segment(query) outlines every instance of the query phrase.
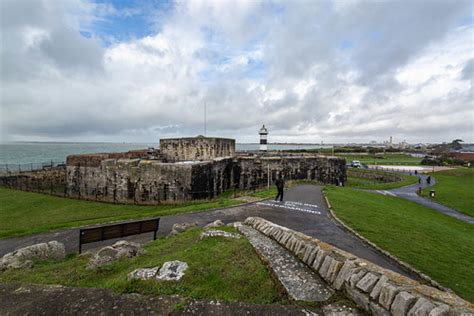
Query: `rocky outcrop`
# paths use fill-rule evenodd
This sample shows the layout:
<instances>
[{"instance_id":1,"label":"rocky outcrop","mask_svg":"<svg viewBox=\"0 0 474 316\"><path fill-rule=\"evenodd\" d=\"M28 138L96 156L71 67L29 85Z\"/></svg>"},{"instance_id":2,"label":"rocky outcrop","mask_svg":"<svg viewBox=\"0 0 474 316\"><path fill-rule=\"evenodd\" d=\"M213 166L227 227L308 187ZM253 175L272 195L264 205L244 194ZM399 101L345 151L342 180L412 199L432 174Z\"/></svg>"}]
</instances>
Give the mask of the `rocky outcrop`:
<instances>
[{"instance_id":1,"label":"rocky outcrop","mask_svg":"<svg viewBox=\"0 0 474 316\"><path fill-rule=\"evenodd\" d=\"M0 260L0 272L8 269L31 268L33 265L33 260L63 260L66 256L65 252L65 248L63 244L56 241L52 241L47 243L41 243L22 248L7 254L3 256Z\"/></svg>"},{"instance_id":2,"label":"rocky outcrop","mask_svg":"<svg viewBox=\"0 0 474 316\"><path fill-rule=\"evenodd\" d=\"M206 229L218 227L226 225L219 219L215 221L208 224L204 227Z\"/></svg>"},{"instance_id":3,"label":"rocky outcrop","mask_svg":"<svg viewBox=\"0 0 474 316\"><path fill-rule=\"evenodd\" d=\"M93 269L98 268L102 266L123 258L130 258L142 255L146 252L140 244L123 240L117 242L111 246L107 246L102 248L92 257L87 266L87 269Z\"/></svg>"},{"instance_id":4,"label":"rocky outcrop","mask_svg":"<svg viewBox=\"0 0 474 316\"><path fill-rule=\"evenodd\" d=\"M128 274L127 278L130 280L136 279L143 280L149 280L153 279L157 281L178 281L184 276L184 272L188 269L188 264L177 260L173 261L165 262L161 268L157 267L151 268L143 268L137 269Z\"/></svg>"},{"instance_id":5,"label":"rocky outcrop","mask_svg":"<svg viewBox=\"0 0 474 316\"><path fill-rule=\"evenodd\" d=\"M173 223L172 229L168 236L173 236L179 233L181 233L189 229L197 227L197 224L195 223L175 223L174 225Z\"/></svg>"},{"instance_id":6,"label":"rocky outcrop","mask_svg":"<svg viewBox=\"0 0 474 316\"><path fill-rule=\"evenodd\" d=\"M452 293L428 286L386 269L316 239L257 217L248 217L244 223L270 237L291 252L321 277L335 289L343 292L354 302L369 313L376 315L474 315L474 306Z\"/></svg>"},{"instance_id":7,"label":"rocky outcrop","mask_svg":"<svg viewBox=\"0 0 474 316\"><path fill-rule=\"evenodd\" d=\"M208 237L222 237L229 238L240 239L241 237L241 235L240 234L232 233L220 230L209 230L202 232L200 235L200 240L201 240Z\"/></svg>"}]
</instances>

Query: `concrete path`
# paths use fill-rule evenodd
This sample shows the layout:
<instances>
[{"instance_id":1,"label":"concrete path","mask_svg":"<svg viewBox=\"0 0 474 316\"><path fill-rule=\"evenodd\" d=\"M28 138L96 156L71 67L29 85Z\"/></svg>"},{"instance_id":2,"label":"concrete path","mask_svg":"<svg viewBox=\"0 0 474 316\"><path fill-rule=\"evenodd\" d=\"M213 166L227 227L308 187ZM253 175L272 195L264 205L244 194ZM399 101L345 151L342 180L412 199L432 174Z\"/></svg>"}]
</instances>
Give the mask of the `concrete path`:
<instances>
[{"instance_id":1,"label":"concrete path","mask_svg":"<svg viewBox=\"0 0 474 316\"><path fill-rule=\"evenodd\" d=\"M433 186L437 181L431 175L431 182L429 186L426 181L427 175L417 175L422 179L421 184L417 184L394 189L388 190L370 190L372 191L381 194L399 197L409 200L447 215L468 223L474 224L474 218L448 207L441 204L437 203L432 200L419 196L416 192L420 186L421 187L424 188Z\"/></svg>"},{"instance_id":2,"label":"concrete path","mask_svg":"<svg viewBox=\"0 0 474 316\"><path fill-rule=\"evenodd\" d=\"M381 266L414 279L419 280L418 276L406 270L396 262L372 248L343 228L338 225L331 217L320 187L313 185L302 185L289 189L285 194L286 204L279 204L276 208L273 203L267 202L267 204L257 203L205 212L184 214L161 217L159 235L167 235L171 230L173 223L194 222L200 225L204 225L218 219L226 223L245 220L249 216L257 216L278 224L314 237ZM65 244L67 251L78 251L79 229L70 229L61 231L22 237L18 237L7 239L0 239L0 256L19 248L41 242L56 240ZM121 239L133 240L141 243L151 240L153 234L144 234ZM111 244L117 240L109 240L104 242L84 245L84 250Z\"/></svg>"}]
</instances>

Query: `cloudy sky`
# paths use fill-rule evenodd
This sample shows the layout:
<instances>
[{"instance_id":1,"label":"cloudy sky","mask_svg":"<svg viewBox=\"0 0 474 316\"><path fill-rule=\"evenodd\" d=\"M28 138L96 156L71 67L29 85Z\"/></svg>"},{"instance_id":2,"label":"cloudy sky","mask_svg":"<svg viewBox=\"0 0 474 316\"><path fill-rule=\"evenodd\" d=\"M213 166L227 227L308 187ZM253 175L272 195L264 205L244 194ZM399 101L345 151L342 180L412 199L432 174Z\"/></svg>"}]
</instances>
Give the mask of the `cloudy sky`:
<instances>
[{"instance_id":1,"label":"cloudy sky","mask_svg":"<svg viewBox=\"0 0 474 316\"><path fill-rule=\"evenodd\" d=\"M207 135L236 138L240 142L258 142L257 131L263 122L270 128L269 142L349 142L382 141L393 135L394 141L425 142L449 141L457 137L473 143L474 99L472 85L474 70L474 1L451 0L337 1L313 0L197 0L169 1L5 0L0 2L0 66L0 112L1 140L155 142L161 137L198 135L203 133L204 104L207 108Z\"/></svg>"}]
</instances>

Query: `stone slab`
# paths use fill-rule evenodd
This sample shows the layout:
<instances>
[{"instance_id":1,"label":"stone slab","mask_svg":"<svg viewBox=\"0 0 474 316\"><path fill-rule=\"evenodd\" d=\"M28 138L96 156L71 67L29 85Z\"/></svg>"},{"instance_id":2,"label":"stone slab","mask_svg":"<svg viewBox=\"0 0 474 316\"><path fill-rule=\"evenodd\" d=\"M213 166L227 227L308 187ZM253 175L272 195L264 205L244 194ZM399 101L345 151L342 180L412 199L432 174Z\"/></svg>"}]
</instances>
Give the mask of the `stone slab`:
<instances>
[{"instance_id":1,"label":"stone slab","mask_svg":"<svg viewBox=\"0 0 474 316\"><path fill-rule=\"evenodd\" d=\"M302 301L323 302L328 300L333 295L334 291L312 270L275 241L256 230L246 225L238 227L240 232L246 236L259 255L267 262L269 267L292 299L298 301Z\"/></svg>"}]
</instances>

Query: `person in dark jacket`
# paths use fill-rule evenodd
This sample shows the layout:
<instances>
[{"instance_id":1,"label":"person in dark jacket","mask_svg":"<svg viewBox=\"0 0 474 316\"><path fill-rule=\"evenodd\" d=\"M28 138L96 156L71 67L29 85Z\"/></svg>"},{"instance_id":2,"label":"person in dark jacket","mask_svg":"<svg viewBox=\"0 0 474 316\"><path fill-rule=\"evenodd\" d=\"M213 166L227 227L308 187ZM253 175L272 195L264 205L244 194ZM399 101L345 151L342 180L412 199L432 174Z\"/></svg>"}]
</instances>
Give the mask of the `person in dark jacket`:
<instances>
[{"instance_id":1,"label":"person in dark jacket","mask_svg":"<svg viewBox=\"0 0 474 316\"><path fill-rule=\"evenodd\" d=\"M278 191L278 193L275 199L276 202L280 197L280 201L283 201L284 185L285 185L284 180L282 176L283 175L279 175L279 176L275 183Z\"/></svg>"}]
</instances>

